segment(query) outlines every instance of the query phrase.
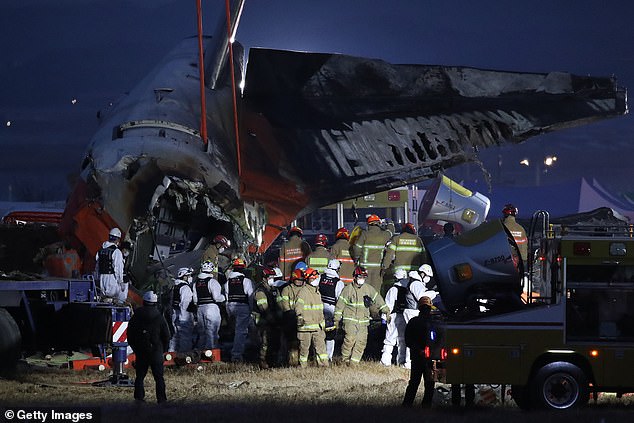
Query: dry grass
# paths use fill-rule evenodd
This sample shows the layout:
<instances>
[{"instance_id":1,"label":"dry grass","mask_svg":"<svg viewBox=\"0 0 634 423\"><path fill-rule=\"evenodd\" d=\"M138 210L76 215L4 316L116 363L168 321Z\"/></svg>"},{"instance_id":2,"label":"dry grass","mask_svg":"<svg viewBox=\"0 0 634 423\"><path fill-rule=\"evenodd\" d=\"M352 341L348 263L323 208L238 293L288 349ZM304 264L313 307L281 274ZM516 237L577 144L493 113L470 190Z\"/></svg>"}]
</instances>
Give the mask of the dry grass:
<instances>
[{"instance_id":1,"label":"dry grass","mask_svg":"<svg viewBox=\"0 0 634 423\"><path fill-rule=\"evenodd\" d=\"M100 408L103 422L150 418L155 421L220 422L254 421L261 422L304 422L375 421L396 422L419 421L425 416L425 421L442 422L471 422L508 421L534 423L534 420L591 422L602 423L631 420L631 409L625 400L602 399L598 405L592 405L582 410L562 413L525 413L516 408L512 402L475 410L454 410L447 406L438 405L433 410L401 409L400 404L407 383L408 371L394 367L386 368L375 362L364 362L357 367L334 366L329 368L287 369L260 370L250 365L238 365L223 363L205 364L198 370L194 367L166 368L166 379L169 403L159 406L154 403L154 386L150 375L146 379L147 403L139 405L132 402L132 388L96 388L86 382L104 379L106 375L94 371L74 372L68 370L21 368L12 377L0 380L0 397L2 406L87 406ZM130 376L134 378L134 371L129 371Z\"/></svg>"}]
</instances>

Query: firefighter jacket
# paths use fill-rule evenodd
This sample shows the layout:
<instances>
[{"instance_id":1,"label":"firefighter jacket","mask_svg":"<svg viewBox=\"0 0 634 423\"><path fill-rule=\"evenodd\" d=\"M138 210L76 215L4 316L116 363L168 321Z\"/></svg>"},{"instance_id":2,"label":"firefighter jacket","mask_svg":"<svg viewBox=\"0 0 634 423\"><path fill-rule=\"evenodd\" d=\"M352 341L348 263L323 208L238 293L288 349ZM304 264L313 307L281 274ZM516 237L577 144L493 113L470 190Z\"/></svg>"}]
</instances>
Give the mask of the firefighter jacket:
<instances>
[{"instance_id":1,"label":"firefighter jacket","mask_svg":"<svg viewBox=\"0 0 634 423\"><path fill-rule=\"evenodd\" d=\"M299 291L294 306L294 310L299 321L304 320L302 325L298 324L297 332L309 332L321 330L325 329L324 306L318 288L306 283Z\"/></svg>"},{"instance_id":2,"label":"firefighter jacket","mask_svg":"<svg viewBox=\"0 0 634 423\"><path fill-rule=\"evenodd\" d=\"M369 225L367 230L363 231L353 247L353 256L360 266L364 267L368 270L377 269L381 268L385 247L390 238L390 233L376 225Z\"/></svg>"},{"instance_id":3,"label":"firefighter jacket","mask_svg":"<svg viewBox=\"0 0 634 423\"><path fill-rule=\"evenodd\" d=\"M380 294L370 285L366 283L360 286L354 282L345 286L337 301L335 311L335 323L342 319L344 324L356 324L364 326L368 326L370 321L370 313L369 308L373 303L379 311L388 314L390 313L389 307L385 303Z\"/></svg>"},{"instance_id":4,"label":"firefighter jacket","mask_svg":"<svg viewBox=\"0 0 634 423\"><path fill-rule=\"evenodd\" d=\"M235 271L230 271L227 276L227 281L224 286L225 292L227 296L227 303L238 303L245 304L252 306L254 290L252 281L243 274Z\"/></svg>"},{"instance_id":5,"label":"firefighter jacket","mask_svg":"<svg viewBox=\"0 0 634 423\"><path fill-rule=\"evenodd\" d=\"M254 296L255 305L254 312L254 318L256 325L273 325L281 321L281 311L280 306L278 303L279 293L276 287L269 287L265 281L258 285L255 291Z\"/></svg>"},{"instance_id":6,"label":"firefighter jacket","mask_svg":"<svg viewBox=\"0 0 634 423\"><path fill-rule=\"evenodd\" d=\"M281 294L278 298L278 302L280 306L281 312L286 312L292 310L294 310L294 306L299 292L304 285L298 286L292 283L290 283L282 289Z\"/></svg>"},{"instance_id":7,"label":"firefighter jacket","mask_svg":"<svg viewBox=\"0 0 634 423\"><path fill-rule=\"evenodd\" d=\"M385 251L382 267L388 269L393 261L394 271L401 269L408 271L417 270L423 264L428 262L426 250L420 237L416 235L405 232L398 235L394 236Z\"/></svg>"},{"instance_id":8,"label":"firefighter jacket","mask_svg":"<svg viewBox=\"0 0 634 423\"><path fill-rule=\"evenodd\" d=\"M316 246L315 250L306 257L306 262L308 266L316 270L321 274L324 272L327 267L331 254L325 247L321 246Z\"/></svg>"},{"instance_id":9,"label":"firefighter jacket","mask_svg":"<svg viewBox=\"0 0 634 423\"><path fill-rule=\"evenodd\" d=\"M350 246L348 240L344 239L339 239L331 246L331 254L330 258L339 260L341 264L339 271L339 276L345 284L352 282L355 265L354 261L350 253Z\"/></svg>"},{"instance_id":10,"label":"firefighter jacket","mask_svg":"<svg viewBox=\"0 0 634 423\"><path fill-rule=\"evenodd\" d=\"M293 235L280 247L279 265L285 279L288 280L295 264L299 261L303 261L307 255L311 253L311 249L308 243L299 236L297 235Z\"/></svg>"},{"instance_id":11,"label":"firefighter jacket","mask_svg":"<svg viewBox=\"0 0 634 423\"><path fill-rule=\"evenodd\" d=\"M513 237L517 245L519 252L520 256L525 263L528 256L528 241L526 233L523 227L515 221L515 216L509 215L504 218L503 221L504 226L507 228Z\"/></svg>"}]
</instances>

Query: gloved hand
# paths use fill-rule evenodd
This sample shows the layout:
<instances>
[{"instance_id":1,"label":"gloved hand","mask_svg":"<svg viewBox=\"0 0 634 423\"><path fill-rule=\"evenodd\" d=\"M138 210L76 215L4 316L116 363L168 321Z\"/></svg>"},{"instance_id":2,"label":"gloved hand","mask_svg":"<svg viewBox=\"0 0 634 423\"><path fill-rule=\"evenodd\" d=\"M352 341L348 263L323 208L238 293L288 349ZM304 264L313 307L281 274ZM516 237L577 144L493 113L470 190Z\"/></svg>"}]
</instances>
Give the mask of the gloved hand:
<instances>
[{"instance_id":1,"label":"gloved hand","mask_svg":"<svg viewBox=\"0 0 634 423\"><path fill-rule=\"evenodd\" d=\"M335 320L334 323L334 330L338 330L340 327L340 322L339 320Z\"/></svg>"},{"instance_id":2,"label":"gloved hand","mask_svg":"<svg viewBox=\"0 0 634 423\"><path fill-rule=\"evenodd\" d=\"M305 324L305 320L302 315L298 316L297 317L297 326L300 327L304 325Z\"/></svg>"},{"instance_id":3,"label":"gloved hand","mask_svg":"<svg viewBox=\"0 0 634 423\"><path fill-rule=\"evenodd\" d=\"M388 313L385 318L386 322L387 323L389 324L390 323L392 318L391 316L392 315Z\"/></svg>"}]
</instances>

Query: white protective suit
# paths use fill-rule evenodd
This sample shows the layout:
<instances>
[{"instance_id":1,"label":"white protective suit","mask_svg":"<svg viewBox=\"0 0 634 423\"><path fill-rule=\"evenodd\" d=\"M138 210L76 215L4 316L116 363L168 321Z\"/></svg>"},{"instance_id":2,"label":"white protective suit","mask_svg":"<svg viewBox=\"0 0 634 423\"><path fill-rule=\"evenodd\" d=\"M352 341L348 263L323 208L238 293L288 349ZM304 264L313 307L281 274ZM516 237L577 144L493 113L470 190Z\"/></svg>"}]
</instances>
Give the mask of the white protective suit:
<instances>
[{"instance_id":1,"label":"white protective suit","mask_svg":"<svg viewBox=\"0 0 634 423\"><path fill-rule=\"evenodd\" d=\"M194 287L198 309L197 313L198 319L197 331L198 335L198 340L195 347L203 350L219 348L219 331L221 324L221 316L219 304L224 303L226 299L222 293L220 284L213 276L213 274L201 272ZM206 301L202 295L208 298L210 302Z\"/></svg>"},{"instance_id":2,"label":"white protective suit","mask_svg":"<svg viewBox=\"0 0 634 423\"><path fill-rule=\"evenodd\" d=\"M96 255L96 271L102 296L113 299L122 303L126 301L128 293L128 283L124 283L124 262L123 255L120 249L116 247L112 254L112 261L114 273L109 273L99 274L99 251ZM109 241L105 241L102 245L102 249L108 248L117 244Z\"/></svg>"},{"instance_id":3,"label":"white protective suit","mask_svg":"<svg viewBox=\"0 0 634 423\"><path fill-rule=\"evenodd\" d=\"M179 295L180 293L180 301L177 308L173 303L173 311L172 320L175 332L170 341L169 347L169 351L180 352L188 352L192 350L193 344L194 314L186 309L194 299L193 293L188 281L177 279L174 282L176 288L180 283Z\"/></svg>"},{"instance_id":4,"label":"white protective suit","mask_svg":"<svg viewBox=\"0 0 634 423\"><path fill-rule=\"evenodd\" d=\"M334 327L334 319L335 305L329 304L324 301L323 305L324 316L326 328ZM326 337L326 349L328 357L331 361L334 353L335 345L335 339L327 339L330 337ZM335 298L338 299L345 285L345 284L340 278L335 286ZM326 268L324 272L327 276L332 277L339 278L338 272L330 268Z\"/></svg>"},{"instance_id":5,"label":"white protective suit","mask_svg":"<svg viewBox=\"0 0 634 423\"><path fill-rule=\"evenodd\" d=\"M227 316L235 320L235 329L231 360L235 362L240 362L244 359L243 355L247 341L249 328L252 322L251 310L253 309L253 303L254 291L253 282L243 274L234 270L232 270L227 273L227 281L224 285L225 293L227 296ZM242 289L240 293L245 299L237 302L233 296L234 292L229 283L236 278L242 278ZM239 291L239 286L235 286Z\"/></svg>"}]
</instances>

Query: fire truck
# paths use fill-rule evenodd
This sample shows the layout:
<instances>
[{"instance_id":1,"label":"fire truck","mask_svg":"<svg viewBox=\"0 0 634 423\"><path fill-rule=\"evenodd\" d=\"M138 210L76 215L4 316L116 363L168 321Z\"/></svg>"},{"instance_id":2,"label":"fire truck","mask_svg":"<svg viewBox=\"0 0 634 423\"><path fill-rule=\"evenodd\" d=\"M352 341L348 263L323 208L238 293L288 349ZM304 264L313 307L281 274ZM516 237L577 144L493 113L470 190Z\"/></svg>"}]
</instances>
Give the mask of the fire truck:
<instances>
[{"instance_id":1,"label":"fire truck","mask_svg":"<svg viewBox=\"0 0 634 423\"><path fill-rule=\"evenodd\" d=\"M523 264L512 236L498 220L487 223L454 239L444 239L430 243L428 248L433 261L436 279L446 318L444 325L444 343L436 358L436 380L453 384L497 384L511 386L512 397L520 408L568 409L581 406L601 392L614 392L619 398L623 393L634 392L634 378L629 369L634 365L634 242L632 226L624 222L595 225L590 224L578 225L550 224L547 212L537 212L531 220L529 234L529 259Z\"/></svg>"}]
</instances>

